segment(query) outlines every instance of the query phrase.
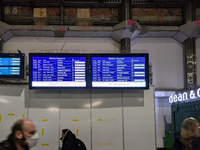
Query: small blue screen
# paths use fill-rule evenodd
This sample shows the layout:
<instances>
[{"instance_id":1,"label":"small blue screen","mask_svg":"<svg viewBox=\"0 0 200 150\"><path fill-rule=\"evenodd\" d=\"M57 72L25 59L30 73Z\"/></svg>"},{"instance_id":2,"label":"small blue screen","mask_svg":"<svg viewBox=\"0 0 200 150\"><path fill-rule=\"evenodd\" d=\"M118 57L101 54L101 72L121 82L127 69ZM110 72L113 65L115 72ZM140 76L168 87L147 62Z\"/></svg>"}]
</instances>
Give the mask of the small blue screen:
<instances>
[{"instance_id":1,"label":"small blue screen","mask_svg":"<svg viewBox=\"0 0 200 150\"><path fill-rule=\"evenodd\" d=\"M20 58L0 58L0 75L20 75Z\"/></svg>"}]
</instances>

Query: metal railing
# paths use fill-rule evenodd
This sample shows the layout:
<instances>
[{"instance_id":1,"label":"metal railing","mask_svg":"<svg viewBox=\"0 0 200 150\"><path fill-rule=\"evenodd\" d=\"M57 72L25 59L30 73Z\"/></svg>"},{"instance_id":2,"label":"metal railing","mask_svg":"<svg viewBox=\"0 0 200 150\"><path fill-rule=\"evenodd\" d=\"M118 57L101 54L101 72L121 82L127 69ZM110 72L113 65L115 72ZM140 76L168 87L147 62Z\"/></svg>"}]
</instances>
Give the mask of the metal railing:
<instances>
[{"instance_id":1,"label":"metal railing","mask_svg":"<svg viewBox=\"0 0 200 150\"><path fill-rule=\"evenodd\" d=\"M2 2L57 2L72 3L98 3L101 1L99 0L2 0ZM101 0L102 3L121 3L122 0Z\"/></svg>"},{"instance_id":2,"label":"metal railing","mask_svg":"<svg viewBox=\"0 0 200 150\"><path fill-rule=\"evenodd\" d=\"M98 3L100 1L98 0L64 0L64 2L75 3Z\"/></svg>"},{"instance_id":3,"label":"metal railing","mask_svg":"<svg viewBox=\"0 0 200 150\"><path fill-rule=\"evenodd\" d=\"M132 4L185 4L187 1L188 0L132 0Z\"/></svg>"},{"instance_id":4,"label":"metal railing","mask_svg":"<svg viewBox=\"0 0 200 150\"><path fill-rule=\"evenodd\" d=\"M101 1L99 0L64 0L64 2L77 3L98 3ZM121 0L101 0L103 4L104 3L121 3Z\"/></svg>"},{"instance_id":5,"label":"metal railing","mask_svg":"<svg viewBox=\"0 0 200 150\"><path fill-rule=\"evenodd\" d=\"M31 0L2 0L2 2L8 2L6 3L11 2L17 2L15 3L20 2L28 2L26 3L31 2L62 2L62 0L33 0L35 1Z\"/></svg>"},{"instance_id":6,"label":"metal railing","mask_svg":"<svg viewBox=\"0 0 200 150\"><path fill-rule=\"evenodd\" d=\"M104 0L104 3L121 3L123 1L121 0Z\"/></svg>"},{"instance_id":7,"label":"metal railing","mask_svg":"<svg viewBox=\"0 0 200 150\"><path fill-rule=\"evenodd\" d=\"M30 0L2 0L2 2L30 2Z\"/></svg>"}]
</instances>

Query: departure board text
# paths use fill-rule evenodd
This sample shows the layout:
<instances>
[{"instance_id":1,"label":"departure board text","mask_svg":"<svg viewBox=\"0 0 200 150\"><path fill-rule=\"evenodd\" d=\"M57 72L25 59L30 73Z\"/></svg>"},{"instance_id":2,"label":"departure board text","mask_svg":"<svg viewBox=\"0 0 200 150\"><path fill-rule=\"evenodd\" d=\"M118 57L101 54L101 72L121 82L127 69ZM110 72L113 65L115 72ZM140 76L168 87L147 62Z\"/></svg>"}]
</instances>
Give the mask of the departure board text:
<instances>
[{"instance_id":1,"label":"departure board text","mask_svg":"<svg viewBox=\"0 0 200 150\"><path fill-rule=\"evenodd\" d=\"M145 71L145 57L93 57L92 60L92 86L95 87L145 87L146 85L145 76L146 78Z\"/></svg>"},{"instance_id":2,"label":"departure board text","mask_svg":"<svg viewBox=\"0 0 200 150\"><path fill-rule=\"evenodd\" d=\"M39 87L85 87L86 85L86 58L84 57L33 57L32 60L32 86Z\"/></svg>"}]
</instances>

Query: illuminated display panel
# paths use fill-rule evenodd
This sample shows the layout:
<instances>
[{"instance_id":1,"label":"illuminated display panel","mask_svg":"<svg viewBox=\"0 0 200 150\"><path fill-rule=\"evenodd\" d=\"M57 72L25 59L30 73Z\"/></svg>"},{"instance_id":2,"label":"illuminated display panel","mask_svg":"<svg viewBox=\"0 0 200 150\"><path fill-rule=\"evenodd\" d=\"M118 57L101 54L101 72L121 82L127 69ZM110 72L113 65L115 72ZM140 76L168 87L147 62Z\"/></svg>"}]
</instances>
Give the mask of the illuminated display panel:
<instances>
[{"instance_id":1,"label":"illuminated display panel","mask_svg":"<svg viewBox=\"0 0 200 150\"><path fill-rule=\"evenodd\" d=\"M87 57L86 55L78 54L51 54L47 53L43 54L31 53L29 55L30 70L29 83L29 88L86 88L88 87L87 82Z\"/></svg>"},{"instance_id":2,"label":"illuminated display panel","mask_svg":"<svg viewBox=\"0 0 200 150\"><path fill-rule=\"evenodd\" d=\"M92 72L91 87L94 88L127 88L144 89L148 89L149 87L148 60L148 54L98 54L94 54L90 56L90 57Z\"/></svg>"},{"instance_id":3,"label":"illuminated display panel","mask_svg":"<svg viewBox=\"0 0 200 150\"><path fill-rule=\"evenodd\" d=\"M0 78L22 78L20 79L24 78L25 74L24 76L24 70L25 66L24 63L25 55L23 54L4 53L1 53L0 56Z\"/></svg>"}]
</instances>

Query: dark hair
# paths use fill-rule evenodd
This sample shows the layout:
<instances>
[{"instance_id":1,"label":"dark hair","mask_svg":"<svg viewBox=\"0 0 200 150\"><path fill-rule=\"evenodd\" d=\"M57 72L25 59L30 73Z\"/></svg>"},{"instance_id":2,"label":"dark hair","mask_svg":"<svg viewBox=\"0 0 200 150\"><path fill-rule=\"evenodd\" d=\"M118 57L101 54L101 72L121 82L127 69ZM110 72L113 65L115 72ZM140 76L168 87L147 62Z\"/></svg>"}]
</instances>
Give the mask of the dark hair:
<instances>
[{"instance_id":1,"label":"dark hair","mask_svg":"<svg viewBox=\"0 0 200 150\"><path fill-rule=\"evenodd\" d=\"M197 133L195 129L197 125L198 124L199 124L198 120L195 119L191 117L186 119L185 119L182 124L181 135L181 139L180 139L181 141L185 146L187 150L192 150L193 146L192 145L192 139L195 138L199 137L199 133Z\"/></svg>"},{"instance_id":2,"label":"dark hair","mask_svg":"<svg viewBox=\"0 0 200 150\"><path fill-rule=\"evenodd\" d=\"M23 125L24 125L24 121L23 120L19 120L13 125L12 130L12 134L14 135L16 131L22 131Z\"/></svg>"},{"instance_id":3,"label":"dark hair","mask_svg":"<svg viewBox=\"0 0 200 150\"><path fill-rule=\"evenodd\" d=\"M62 132L64 134L70 129L63 129Z\"/></svg>"}]
</instances>

